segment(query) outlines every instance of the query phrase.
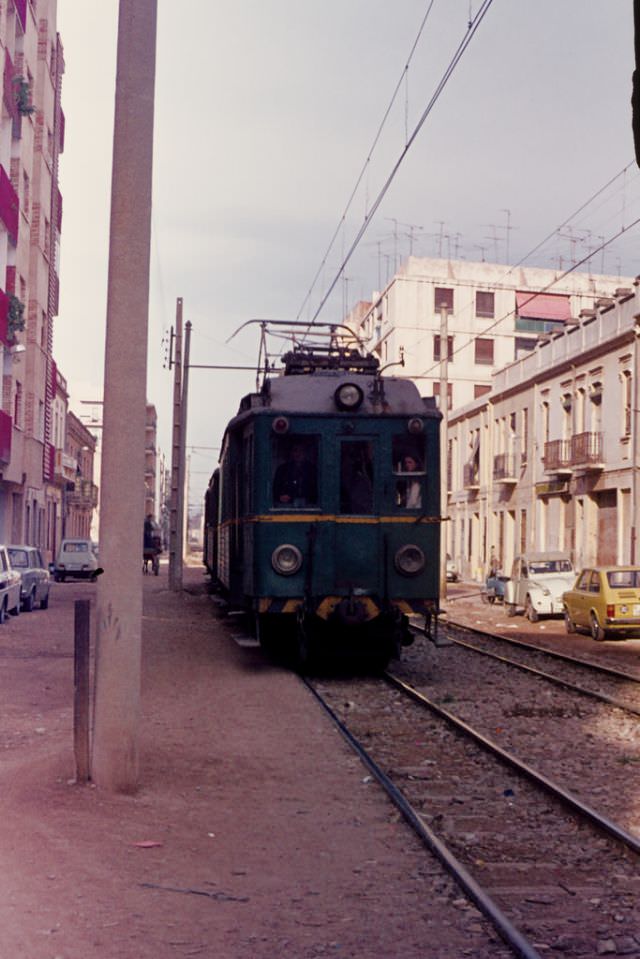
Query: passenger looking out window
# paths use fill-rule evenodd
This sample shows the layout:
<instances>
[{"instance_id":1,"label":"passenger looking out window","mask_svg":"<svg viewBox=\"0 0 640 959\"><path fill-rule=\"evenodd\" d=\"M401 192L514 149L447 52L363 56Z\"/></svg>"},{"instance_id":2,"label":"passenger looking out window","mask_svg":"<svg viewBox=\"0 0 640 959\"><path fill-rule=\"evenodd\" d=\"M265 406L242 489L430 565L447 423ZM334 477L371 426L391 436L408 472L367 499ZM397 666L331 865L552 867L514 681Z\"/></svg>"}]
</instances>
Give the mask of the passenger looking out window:
<instances>
[{"instance_id":1,"label":"passenger looking out window","mask_svg":"<svg viewBox=\"0 0 640 959\"><path fill-rule=\"evenodd\" d=\"M276 441L274 453L274 462L278 463L275 470L273 482L273 502L275 507L302 508L316 505L318 500L317 483L317 439L313 437L288 437L286 441L280 438Z\"/></svg>"},{"instance_id":2,"label":"passenger looking out window","mask_svg":"<svg viewBox=\"0 0 640 959\"><path fill-rule=\"evenodd\" d=\"M412 437L403 436L394 438L392 450L393 462L393 471L396 477L395 494L396 506L407 509L421 509L423 504L423 488L425 472L423 465L424 440L419 437Z\"/></svg>"}]
</instances>

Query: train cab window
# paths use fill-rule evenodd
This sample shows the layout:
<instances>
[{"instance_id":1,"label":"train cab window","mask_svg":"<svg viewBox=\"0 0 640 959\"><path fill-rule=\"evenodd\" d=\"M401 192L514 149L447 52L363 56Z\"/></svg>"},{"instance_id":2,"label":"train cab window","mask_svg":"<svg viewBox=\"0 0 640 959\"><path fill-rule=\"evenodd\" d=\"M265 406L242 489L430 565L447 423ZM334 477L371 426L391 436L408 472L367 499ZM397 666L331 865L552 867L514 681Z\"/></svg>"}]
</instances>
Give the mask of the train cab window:
<instances>
[{"instance_id":1,"label":"train cab window","mask_svg":"<svg viewBox=\"0 0 640 959\"><path fill-rule=\"evenodd\" d=\"M393 472L396 477L395 494L396 505L402 508L411 509L421 509L423 504L423 490L425 473L424 464L424 440L420 437L401 435L393 438L392 447Z\"/></svg>"},{"instance_id":2,"label":"train cab window","mask_svg":"<svg viewBox=\"0 0 640 959\"><path fill-rule=\"evenodd\" d=\"M315 436L286 435L273 438L273 505L278 508L301 509L316 506L318 502L318 456L319 438Z\"/></svg>"},{"instance_id":3,"label":"train cab window","mask_svg":"<svg viewBox=\"0 0 640 959\"><path fill-rule=\"evenodd\" d=\"M340 512L348 514L372 514L374 510L374 486L373 445L371 441L361 440L342 440L340 451Z\"/></svg>"}]
</instances>

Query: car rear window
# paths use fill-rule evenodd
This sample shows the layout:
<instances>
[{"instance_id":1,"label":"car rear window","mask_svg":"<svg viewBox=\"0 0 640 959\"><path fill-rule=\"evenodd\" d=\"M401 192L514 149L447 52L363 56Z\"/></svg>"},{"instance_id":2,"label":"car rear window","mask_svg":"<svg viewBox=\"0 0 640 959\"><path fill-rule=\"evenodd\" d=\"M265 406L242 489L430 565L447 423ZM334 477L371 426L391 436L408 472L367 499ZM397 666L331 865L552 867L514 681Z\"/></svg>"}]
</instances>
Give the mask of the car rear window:
<instances>
[{"instance_id":1,"label":"car rear window","mask_svg":"<svg viewBox=\"0 0 640 959\"><path fill-rule=\"evenodd\" d=\"M29 565L27 553L25 550L14 549L10 549L9 554L12 566L18 568L27 568Z\"/></svg>"},{"instance_id":2,"label":"car rear window","mask_svg":"<svg viewBox=\"0 0 640 959\"><path fill-rule=\"evenodd\" d=\"M640 587L640 570L635 569L623 570L610 571L606 574L609 586L614 589L627 588L636 588Z\"/></svg>"},{"instance_id":3,"label":"car rear window","mask_svg":"<svg viewBox=\"0 0 640 959\"><path fill-rule=\"evenodd\" d=\"M556 559L550 560L531 562L529 566L530 573L541 574L563 572L572 572L572 567L571 562L566 559Z\"/></svg>"},{"instance_id":4,"label":"car rear window","mask_svg":"<svg viewBox=\"0 0 640 959\"><path fill-rule=\"evenodd\" d=\"M73 542L64 544L63 549L64 552L88 552L88 544L85 542Z\"/></svg>"}]
</instances>

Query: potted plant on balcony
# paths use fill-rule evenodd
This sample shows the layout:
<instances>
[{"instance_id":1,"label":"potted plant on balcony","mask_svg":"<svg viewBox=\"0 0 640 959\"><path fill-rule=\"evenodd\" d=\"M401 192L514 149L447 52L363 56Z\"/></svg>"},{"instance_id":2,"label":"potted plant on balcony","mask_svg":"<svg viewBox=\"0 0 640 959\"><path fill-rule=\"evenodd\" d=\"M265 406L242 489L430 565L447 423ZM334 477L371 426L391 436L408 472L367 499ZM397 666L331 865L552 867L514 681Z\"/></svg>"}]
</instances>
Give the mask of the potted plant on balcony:
<instances>
[{"instance_id":1,"label":"potted plant on balcony","mask_svg":"<svg viewBox=\"0 0 640 959\"><path fill-rule=\"evenodd\" d=\"M7 317L8 322L7 325L8 339L15 340L17 332L24 330L25 324L24 314L25 306L15 294L9 294L9 303Z\"/></svg>"},{"instance_id":2,"label":"potted plant on balcony","mask_svg":"<svg viewBox=\"0 0 640 959\"><path fill-rule=\"evenodd\" d=\"M31 101L31 90L29 82L22 76L16 76L13 80L15 88L15 98L18 111L20 115L29 115L34 112L35 108Z\"/></svg>"}]
</instances>

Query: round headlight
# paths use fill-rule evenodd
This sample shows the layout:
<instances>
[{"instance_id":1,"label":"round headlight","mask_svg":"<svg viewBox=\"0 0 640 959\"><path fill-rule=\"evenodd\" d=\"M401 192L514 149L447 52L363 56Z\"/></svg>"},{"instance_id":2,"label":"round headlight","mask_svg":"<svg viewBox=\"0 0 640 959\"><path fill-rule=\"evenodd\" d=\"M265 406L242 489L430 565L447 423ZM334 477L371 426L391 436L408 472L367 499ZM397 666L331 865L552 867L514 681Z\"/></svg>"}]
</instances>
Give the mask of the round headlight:
<instances>
[{"instance_id":1,"label":"round headlight","mask_svg":"<svg viewBox=\"0 0 640 959\"><path fill-rule=\"evenodd\" d=\"M275 571L281 575L288 576L292 575L298 572L302 565L302 553L296 546L289 544L284 544L279 546L273 551L271 559L272 565Z\"/></svg>"},{"instance_id":2,"label":"round headlight","mask_svg":"<svg viewBox=\"0 0 640 959\"><path fill-rule=\"evenodd\" d=\"M413 434L423 433L424 428L424 424L422 420L417 417L412 417L408 422L408 431Z\"/></svg>"},{"instance_id":3,"label":"round headlight","mask_svg":"<svg viewBox=\"0 0 640 959\"><path fill-rule=\"evenodd\" d=\"M425 568L425 556L421 548L412 544L406 544L396 552L394 561L397 571L404 575L411 576L418 575Z\"/></svg>"},{"instance_id":4,"label":"round headlight","mask_svg":"<svg viewBox=\"0 0 640 959\"><path fill-rule=\"evenodd\" d=\"M283 416L280 416L273 420L272 426L273 430L278 434L283 434L288 432L289 426L289 422L287 418Z\"/></svg>"},{"instance_id":5,"label":"round headlight","mask_svg":"<svg viewBox=\"0 0 640 959\"><path fill-rule=\"evenodd\" d=\"M352 411L358 408L362 403L364 394L361 388L357 384L347 383L336 389L334 396L336 404L339 409Z\"/></svg>"}]
</instances>

